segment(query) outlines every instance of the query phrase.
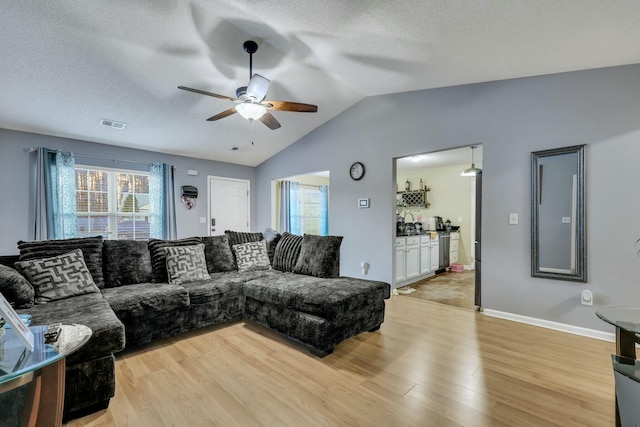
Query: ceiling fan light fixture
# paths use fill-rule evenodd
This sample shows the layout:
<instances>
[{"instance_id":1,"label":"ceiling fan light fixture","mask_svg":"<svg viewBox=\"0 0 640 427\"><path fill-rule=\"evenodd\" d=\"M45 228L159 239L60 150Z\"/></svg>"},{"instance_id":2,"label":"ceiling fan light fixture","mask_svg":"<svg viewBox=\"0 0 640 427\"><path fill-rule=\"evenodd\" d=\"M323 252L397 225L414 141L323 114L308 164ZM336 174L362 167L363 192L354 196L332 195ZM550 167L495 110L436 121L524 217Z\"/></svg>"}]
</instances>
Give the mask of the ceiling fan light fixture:
<instances>
[{"instance_id":1,"label":"ceiling fan light fixture","mask_svg":"<svg viewBox=\"0 0 640 427\"><path fill-rule=\"evenodd\" d=\"M259 104L249 103L251 102L245 102L247 103L242 103L236 106L235 108L240 115L246 119L253 120L261 118L267 111L265 107Z\"/></svg>"}]
</instances>

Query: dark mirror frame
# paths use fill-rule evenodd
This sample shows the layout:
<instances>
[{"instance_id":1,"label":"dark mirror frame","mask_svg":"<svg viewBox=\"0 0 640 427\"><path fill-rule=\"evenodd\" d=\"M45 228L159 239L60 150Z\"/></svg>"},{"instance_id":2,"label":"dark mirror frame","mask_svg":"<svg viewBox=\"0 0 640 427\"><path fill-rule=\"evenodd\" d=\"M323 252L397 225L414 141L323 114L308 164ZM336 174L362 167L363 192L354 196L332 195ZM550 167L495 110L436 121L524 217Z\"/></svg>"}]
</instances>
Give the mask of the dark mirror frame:
<instances>
[{"instance_id":1,"label":"dark mirror frame","mask_svg":"<svg viewBox=\"0 0 640 427\"><path fill-rule=\"evenodd\" d=\"M585 188L584 145L539 151L531 153L531 222L531 276L534 277L581 282L587 282L587 262L585 208ZM545 157L569 154L575 154L577 159L577 198L576 220L574 225L576 229L576 258L575 273L567 273L542 271L540 266L539 223L539 203L541 195L540 185L542 177L539 160Z\"/></svg>"}]
</instances>

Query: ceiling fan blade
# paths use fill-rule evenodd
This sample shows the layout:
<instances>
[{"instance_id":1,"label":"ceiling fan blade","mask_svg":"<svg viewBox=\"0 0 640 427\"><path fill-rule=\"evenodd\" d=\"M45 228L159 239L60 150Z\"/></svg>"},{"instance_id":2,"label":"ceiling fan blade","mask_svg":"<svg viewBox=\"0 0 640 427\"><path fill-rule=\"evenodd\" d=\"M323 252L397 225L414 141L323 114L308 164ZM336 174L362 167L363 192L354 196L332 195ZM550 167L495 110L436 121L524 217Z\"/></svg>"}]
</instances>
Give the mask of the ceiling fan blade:
<instances>
[{"instance_id":1,"label":"ceiling fan blade","mask_svg":"<svg viewBox=\"0 0 640 427\"><path fill-rule=\"evenodd\" d=\"M262 104L264 107L270 110L286 111L299 112L317 112L318 108L316 105L302 103L283 101L263 101Z\"/></svg>"},{"instance_id":2,"label":"ceiling fan blade","mask_svg":"<svg viewBox=\"0 0 640 427\"><path fill-rule=\"evenodd\" d=\"M251 78L247 87L246 92L247 96L254 97L258 102L263 100L267 93L269 89L270 81L264 77L256 73Z\"/></svg>"},{"instance_id":3,"label":"ceiling fan blade","mask_svg":"<svg viewBox=\"0 0 640 427\"><path fill-rule=\"evenodd\" d=\"M195 89L183 86L178 86L178 89L180 89L200 94L215 97L221 99L232 101L236 101L236 98L232 98L227 96L217 94L197 89Z\"/></svg>"},{"instance_id":4,"label":"ceiling fan blade","mask_svg":"<svg viewBox=\"0 0 640 427\"><path fill-rule=\"evenodd\" d=\"M233 107L229 109L215 115L207 119L207 121L215 121L229 116L236 113L237 111L235 107Z\"/></svg>"},{"instance_id":5,"label":"ceiling fan blade","mask_svg":"<svg viewBox=\"0 0 640 427\"><path fill-rule=\"evenodd\" d=\"M271 113L267 112L258 119L265 124L268 127L273 130L277 129L281 127L281 125L278 121Z\"/></svg>"}]
</instances>

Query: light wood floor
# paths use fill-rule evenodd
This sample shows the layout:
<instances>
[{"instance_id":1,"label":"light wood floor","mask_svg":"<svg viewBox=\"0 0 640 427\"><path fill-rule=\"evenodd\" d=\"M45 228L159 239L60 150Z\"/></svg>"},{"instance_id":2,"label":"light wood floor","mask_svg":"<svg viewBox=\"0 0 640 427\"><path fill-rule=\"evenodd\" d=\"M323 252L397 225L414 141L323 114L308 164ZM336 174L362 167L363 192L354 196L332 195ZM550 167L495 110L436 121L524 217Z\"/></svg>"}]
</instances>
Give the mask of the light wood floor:
<instances>
[{"instance_id":1,"label":"light wood floor","mask_svg":"<svg viewBox=\"0 0 640 427\"><path fill-rule=\"evenodd\" d=\"M117 356L117 391L108 410L69 422L69 426L452 426L614 426L614 384L610 358L615 344L489 317L477 312L394 295L387 303L386 321L378 332L361 334L337 346L334 353L323 359L315 358L299 347L256 325L244 322L222 327L216 327L160 341L145 349Z\"/></svg>"}]
</instances>

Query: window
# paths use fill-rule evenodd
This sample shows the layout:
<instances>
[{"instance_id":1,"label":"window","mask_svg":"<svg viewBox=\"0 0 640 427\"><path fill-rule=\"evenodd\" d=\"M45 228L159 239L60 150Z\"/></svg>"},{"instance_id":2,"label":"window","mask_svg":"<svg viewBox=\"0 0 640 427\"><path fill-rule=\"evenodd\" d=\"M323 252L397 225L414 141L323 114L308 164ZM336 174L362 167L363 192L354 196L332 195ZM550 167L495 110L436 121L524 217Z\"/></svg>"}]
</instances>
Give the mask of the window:
<instances>
[{"instance_id":1,"label":"window","mask_svg":"<svg viewBox=\"0 0 640 427\"><path fill-rule=\"evenodd\" d=\"M300 234L308 234L321 235L322 233L321 227L322 211L321 205L322 201L321 192L319 187L300 184L298 188L299 215L300 223Z\"/></svg>"},{"instance_id":2,"label":"window","mask_svg":"<svg viewBox=\"0 0 640 427\"><path fill-rule=\"evenodd\" d=\"M76 193L77 237L101 235L107 239L133 239L138 240L149 239L150 235L149 208L149 173L141 171L119 170L76 165L75 169L76 177Z\"/></svg>"}]
</instances>

